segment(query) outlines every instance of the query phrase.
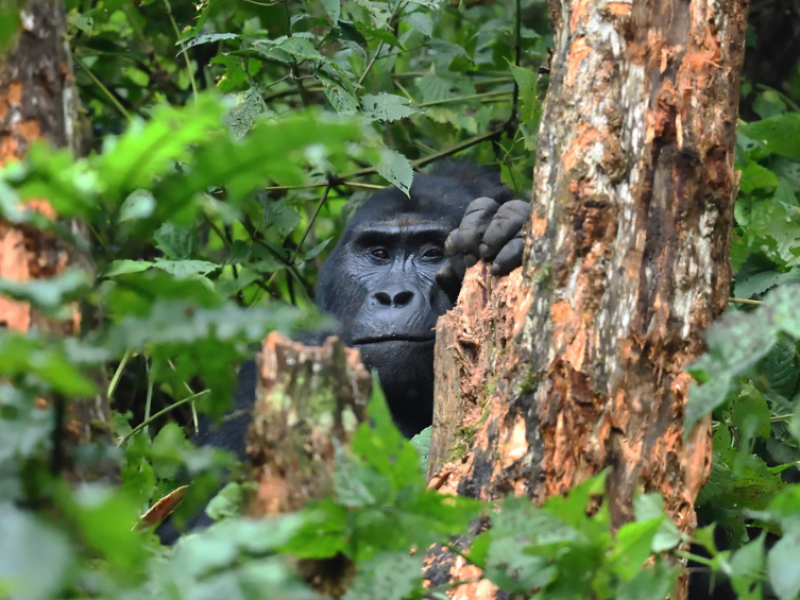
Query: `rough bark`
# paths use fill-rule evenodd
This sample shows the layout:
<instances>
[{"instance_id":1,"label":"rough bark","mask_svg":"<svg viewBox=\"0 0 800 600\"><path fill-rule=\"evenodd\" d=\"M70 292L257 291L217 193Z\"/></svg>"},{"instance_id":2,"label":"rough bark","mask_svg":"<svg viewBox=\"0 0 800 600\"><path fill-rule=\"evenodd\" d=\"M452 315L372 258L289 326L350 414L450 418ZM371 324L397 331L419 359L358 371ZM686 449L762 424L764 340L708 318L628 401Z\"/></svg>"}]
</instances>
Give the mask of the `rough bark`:
<instances>
[{"instance_id":1,"label":"rough bark","mask_svg":"<svg viewBox=\"0 0 800 600\"><path fill-rule=\"evenodd\" d=\"M704 330L725 308L730 286L729 247L738 177L733 168L740 71L743 59L747 0L639 0L615 2L551 0L551 12L557 16L551 80L539 135L529 236L524 267L505 281L495 280L480 266L468 274L457 308L438 322L436 355L438 376L429 478L436 487L488 500L513 492L530 496L537 504L610 466L608 494L614 526L630 521L635 490L661 492L666 510L684 532L695 528L694 501L709 472L711 447L709 419L700 422L683 443L683 415L691 378L684 369L704 350ZM464 579L463 560L440 561L452 580ZM471 584L470 590L456 589L455 597L475 597L481 584Z\"/></svg>"},{"instance_id":2,"label":"rough bark","mask_svg":"<svg viewBox=\"0 0 800 600\"><path fill-rule=\"evenodd\" d=\"M280 514L301 510L311 501L320 500L335 494L333 483L334 463L337 451L349 446L357 426L364 421L373 380L361 361L358 350L345 347L336 337L329 337L321 347L310 347L288 340L272 332L265 341L258 362L258 374L253 423L248 433L247 451L253 465L257 488L245 512L254 517ZM344 555L338 554L332 558L316 560L302 560L298 562L299 573L316 590L328 596L341 597L355 578L355 565Z\"/></svg>"},{"instance_id":3,"label":"rough bark","mask_svg":"<svg viewBox=\"0 0 800 600\"><path fill-rule=\"evenodd\" d=\"M62 1L34 0L26 3L20 10L20 32L10 51L0 63L0 165L24 157L30 144L43 138L56 146L75 149L76 94L72 81L72 65L66 38L66 15ZM69 253L53 236L27 228L16 228L0 221L0 277L22 281L48 277L63 271L69 262ZM78 323L77 312L74 322L54 324L32 309L29 304L0 297L0 319L4 326L20 330L34 329L71 333ZM50 218L57 217L51 207L43 200L30 203L30 208L41 212Z\"/></svg>"},{"instance_id":4,"label":"rough bark","mask_svg":"<svg viewBox=\"0 0 800 600\"><path fill-rule=\"evenodd\" d=\"M271 515L300 510L311 500L319 500L333 494L332 478L336 449L348 445L357 426L364 420L371 387L371 377L361 362L358 350L345 348L336 337L328 338L321 347L309 347L286 339L272 332L266 339L258 361L258 380L253 424L248 434L247 451L256 470L257 493L247 512L255 516Z\"/></svg>"},{"instance_id":5,"label":"rough bark","mask_svg":"<svg viewBox=\"0 0 800 600\"><path fill-rule=\"evenodd\" d=\"M66 35L67 24L64 3L60 0L27 0L19 10L19 32L6 54L0 57L0 165L24 158L31 143L43 139L54 146L70 148L74 153L80 150L84 141L78 134L78 101L72 73L72 63ZM0 220L0 277L22 282L50 277L63 272L74 260L69 248L53 235L28 227L18 227ZM74 307L72 318L65 321L52 321L25 302L19 302L0 296L0 326L21 331L33 330L56 335L70 335L77 332L80 322L78 307ZM65 431L76 441L92 440L92 421L108 422L108 405L99 399L71 403ZM27 203L28 209L40 212L51 220L58 217L46 199L38 199Z\"/></svg>"}]
</instances>

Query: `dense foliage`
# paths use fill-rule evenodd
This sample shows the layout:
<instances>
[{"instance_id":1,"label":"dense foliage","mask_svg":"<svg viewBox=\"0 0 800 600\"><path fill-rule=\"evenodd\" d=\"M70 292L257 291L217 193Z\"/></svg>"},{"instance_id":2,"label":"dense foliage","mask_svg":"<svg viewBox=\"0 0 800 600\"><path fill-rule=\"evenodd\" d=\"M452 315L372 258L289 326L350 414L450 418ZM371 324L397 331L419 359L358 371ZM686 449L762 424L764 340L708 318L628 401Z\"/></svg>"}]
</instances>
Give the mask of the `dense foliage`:
<instances>
[{"instance_id":1,"label":"dense foliage","mask_svg":"<svg viewBox=\"0 0 800 600\"><path fill-rule=\"evenodd\" d=\"M252 521L239 516L246 484L227 485L208 508L219 524L168 549L136 521L152 504L191 479L179 517L205 504L233 459L186 441L201 412L218 415L228 406L237 365L271 329L289 331L316 318L311 297L318 267L348 216L375 188L411 185L412 169L457 153L500 166L505 182L522 193L529 187L541 99L546 85L547 9L541 0L480 2L345 0L302 1L68 0L71 43L85 121L94 131L86 159L38 145L23 164L7 165L0 180L0 213L7 222L52 232L73 250L73 268L60 276L27 284L0 279L0 294L30 302L53 319L70 319L77 300L83 313L80 338L2 331L0 339L0 598L42 599L71 597L304 598L316 595L293 568L335 561L323 589L345 590L348 598L421 598L422 552L408 553L434 543L448 544L488 507L427 492L416 449L394 431L378 391L369 410L376 427L359 429L351 454L338 457L336 497L279 519ZM784 600L800 593L800 488L797 481L800 375L792 283L800 283L800 72L795 66L777 91L753 79L746 87L736 164L742 172L732 255L736 276L734 296L754 303L737 303L709 336L709 353L697 364L688 420L715 411L713 474L700 499L700 513L729 532L734 551L716 551L710 528L696 534L713 558L700 560L729 575L741 596L759 599L764 581ZM523 501L508 500L464 556L504 590L560 598L664 598L678 573L659 552L676 552L682 536L662 512L660 498L644 494L636 500L636 519L611 536L606 505L586 516L588 498L603 494L602 475L538 509ZM55 433L68 421L70 404L89 398L111 407L110 424L96 423L94 443L72 446ZM19 208L24 198L48 198L61 216L84 224L89 236ZM0 36L15 29L13 0L0 6ZM762 530L784 536L768 550Z\"/></svg>"}]
</instances>

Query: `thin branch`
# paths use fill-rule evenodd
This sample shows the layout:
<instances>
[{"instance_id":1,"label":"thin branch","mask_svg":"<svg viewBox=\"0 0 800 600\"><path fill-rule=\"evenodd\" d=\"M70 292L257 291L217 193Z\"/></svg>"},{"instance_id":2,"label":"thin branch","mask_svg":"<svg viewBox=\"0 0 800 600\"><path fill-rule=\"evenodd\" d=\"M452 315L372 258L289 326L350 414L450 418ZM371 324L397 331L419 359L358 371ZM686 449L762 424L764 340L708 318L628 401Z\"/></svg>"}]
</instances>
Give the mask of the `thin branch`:
<instances>
[{"instance_id":1,"label":"thin branch","mask_svg":"<svg viewBox=\"0 0 800 600\"><path fill-rule=\"evenodd\" d=\"M764 303L761 301L754 300L735 298L729 298L728 303L735 303L747 305L761 305Z\"/></svg>"},{"instance_id":2,"label":"thin branch","mask_svg":"<svg viewBox=\"0 0 800 600\"><path fill-rule=\"evenodd\" d=\"M77 65L87 74L94 84L98 86L109 99L114 106L126 120L130 121L131 119L130 113L125 109L116 97L99 79L88 67L82 59L76 56L74 58Z\"/></svg>"},{"instance_id":3,"label":"thin branch","mask_svg":"<svg viewBox=\"0 0 800 600\"><path fill-rule=\"evenodd\" d=\"M157 419L175 409L187 403L192 402L202 396L210 393L210 390L204 390L193 395L180 400L176 402L156 413L138 425L120 439L117 445L119 447L123 445L127 440Z\"/></svg>"},{"instance_id":4,"label":"thin branch","mask_svg":"<svg viewBox=\"0 0 800 600\"><path fill-rule=\"evenodd\" d=\"M187 72L190 80L190 84L192 89L194 102L196 102L198 97L198 89L191 65L191 61L184 45L181 39L180 31L173 16L169 0L164 0L168 16L171 23L186 64Z\"/></svg>"},{"instance_id":5,"label":"thin branch","mask_svg":"<svg viewBox=\"0 0 800 600\"><path fill-rule=\"evenodd\" d=\"M329 186L328 182L288 186L272 186L263 188L264 190L271 191L282 191L297 190L319 188L323 188ZM336 183L338 185L355 188L377 190L384 189L384 186L348 181L344 181Z\"/></svg>"},{"instance_id":6,"label":"thin branch","mask_svg":"<svg viewBox=\"0 0 800 600\"><path fill-rule=\"evenodd\" d=\"M378 45L375 52L359 78L358 85L361 86L366 77L374 65L379 56L384 44L383 40L381 40Z\"/></svg>"},{"instance_id":7,"label":"thin branch","mask_svg":"<svg viewBox=\"0 0 800 600\"><path fill-rule=\"evenodd\" d=\"M333 186L329 183L325 189L319 201L318 202L306 228L299 242L295 248L289 260L289 264L294 264L297 256L312 228L319 214L322 207L325 203Z\"/></svg>"},{"instance_id":8,"label":"thin branch","mask_svg":"<svg viewBox=\"0 0 800 600\"><path fill-rule=\"evenodd\" d=\"M124 369L131 354L130 350L126 350L117 368L107 389L107 398L110 404L113 400L113 396L120 379L122 372Z\"/></svg>"},{"instance_id":9,"label":"thin branch","mask_svg":"<svg viewBox=\"0 0 800 600\"><path fill-rule=\"evenodd\" d=\"M507 95L514 93L513 90L498 90L494 91L470 95L447 98L439 100L431 101L417 104L417 107L422 108L431 106L458 102L476 99L484 99Z\"/></svg>"}]
</instances>

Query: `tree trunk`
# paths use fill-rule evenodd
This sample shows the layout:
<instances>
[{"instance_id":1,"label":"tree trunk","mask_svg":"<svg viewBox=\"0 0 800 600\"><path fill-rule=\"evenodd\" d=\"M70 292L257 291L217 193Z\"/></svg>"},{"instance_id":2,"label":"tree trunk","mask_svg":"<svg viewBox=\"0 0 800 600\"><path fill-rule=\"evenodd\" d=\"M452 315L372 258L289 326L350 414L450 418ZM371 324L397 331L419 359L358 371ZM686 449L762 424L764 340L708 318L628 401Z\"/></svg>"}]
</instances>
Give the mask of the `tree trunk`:
<instances>
[{"instance_id":1,"label":"tree trunk","mask_svg":"<svg viewBox=\"0 0 800 600\"><path fill-rule=\"evenodd\" d=\"M532 217L524 267L502 281L489 276L486 266L476 266L468 273L457 308L439 321L436 346L437 386L429 476L434 487L489 500L511 493L528 495L538 504L610 466L607 489L612 522L617 528L632 518L632 499L637 488L662 493L666 510L684 533L695 530L694 501L709 472L711 452L710 419L701 420L684 442L683 418L691 378L684 369L703 352L705 329L725 309L731 277L728 256L738 178L733 168L740 71L743 59L747 0L674 0L618 2L550 0L555 29L551 79L539 134ZM451 581L467 579L454 558L439 563ZM470 584L458 597L471 597L483 583Z\"/></svg>"},{"instance_id":2,"label":"tree trunk","mask_svg":"<svg viewBox=\"0 0 800 600\"><path fill-rule=\"evenodd\" d=\"M24 158L31 143L43 139L58 147L65 147L77 153L85 141L78 135L78 101L72 73L72 62L66 35L67 25L64 3L60 0L27 0L19 10L19 33L0 61L0 165ZM0 277L22 282L47 278L65 271L74 260L66 246L53 235L28 227L18 227L0 220ZM80 321L77 305L69 321L52 321L25 302L19 302L0 296L0 326L20 331L34 330L60 335L69 335L77 332ZM85 401L70 405L71 420L64 428L72 437L84 441L91 438L91 422L96 419L108 421L108 411L105 402ZM28 202L29 209L40 212L50 219L58 218L46 198Z\"/></svg>"},{"instance_id":3,"label":"tree trunk","mask_svg":"<svg viewBox=\"0 0 800 600\"><path fill-rule=\"evenodd\" d=\"M76 149L75 131L77 100L73 84L71 61L66 36L66 15L62 1L33 0L26 3L19 11L20 32L0 65L0 165L24 157L30 144L39 139L47 140L56 146ZM0 222L0 277L23 281L48 277L64 271L69 261L67 250L52 236L29 228L19 228ZM31 308L29 304L0 297L0 319L4 326L23 331L33 328L48 331L58 330L69 334L78 323L77 314L73 323L54 325ZM41 212L52 219L57 215L44 199L30 203L30 208Z\"/></svg>"}]
</instances>

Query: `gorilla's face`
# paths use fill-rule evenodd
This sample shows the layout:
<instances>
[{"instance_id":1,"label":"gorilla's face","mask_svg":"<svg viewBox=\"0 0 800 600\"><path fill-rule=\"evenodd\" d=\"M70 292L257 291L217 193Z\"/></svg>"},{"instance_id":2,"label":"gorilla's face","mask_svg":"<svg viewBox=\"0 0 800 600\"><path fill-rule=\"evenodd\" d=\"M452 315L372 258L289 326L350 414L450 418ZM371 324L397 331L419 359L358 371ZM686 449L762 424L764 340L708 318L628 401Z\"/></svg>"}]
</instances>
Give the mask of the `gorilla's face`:
<instances>
[{"instance_id":1,"label":"gorilla's face","mask_svg":"<svg viewBox=\"0 0 800 600\"><path fill-rule=\"evenodd\" d=\"M354 230L345 259L353 286L359 290L359 306L345 333L345 343L360 349L362 358L368 368L376 368L394 414L401 412L409 416L420 415L419 424L415 423L413 428L423 427L423 414L429 420L433 390L433 357L434 331L437 319L453 306L435 280L436 273L447 261L444 252L444 242L449 232L447 227L434 224L372 224L364 223ZM403 422L397 421L404 430Z\"/></svg>"},{"instance_id":2,"label":"gorilla's face","mask_svg":"<svg viewBox=\"0 0 800 600\"><path fill-rule=\"evenodd\" d=\"M434 329L438 318L452 307L452 302L436 281L436 274L448 261L444 249L446 237L459 223L465 207L473 198L469 192L451 188L446 199L417 191L430 191L432 187L426 176L418 176L410 198L394 187L378 193L358 211L336 248L324 265L317 291L317 305L323 310L337 317L342 327L342 338L347 345L359 348L365 365L378 370L380 381L399 428L408 436L429 425L432 413Z\"/></svg>"}]
</instances>

